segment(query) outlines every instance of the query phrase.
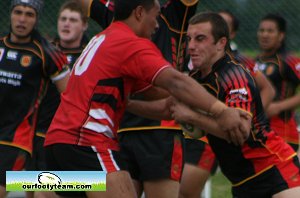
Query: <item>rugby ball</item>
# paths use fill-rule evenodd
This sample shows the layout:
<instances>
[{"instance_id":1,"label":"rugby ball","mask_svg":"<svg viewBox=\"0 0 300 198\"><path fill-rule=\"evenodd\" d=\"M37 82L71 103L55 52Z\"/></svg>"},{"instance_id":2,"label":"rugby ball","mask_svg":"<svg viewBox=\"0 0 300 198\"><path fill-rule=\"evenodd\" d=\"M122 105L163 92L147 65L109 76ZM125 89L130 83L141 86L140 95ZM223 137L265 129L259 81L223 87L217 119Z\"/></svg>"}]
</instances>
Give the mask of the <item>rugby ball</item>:
<instances>
[{"instance_id":1,"label":"rugby ball","mask_svg":"<svg viewBox=\"0 0 300 198\"><path fill-rule=\"evenodd\" d=\"M39 174L38 177L38 182L41 184L53 184L60 185L61 183L61 179L56 175L50 172L43 172Z\"/></svg>"},{"instance_id":2,"label":"rugby ball","mask_svg":"<svg viewBox=\"0 0 300 198\"><path fill-rule=\"evenodd\" d=\"M192 137L196 139L198 139L206 135L206 132L198 127L193 125L194 124L184 123L180 123L180 126L183 132Z\"/></svg>"}]
</instances>

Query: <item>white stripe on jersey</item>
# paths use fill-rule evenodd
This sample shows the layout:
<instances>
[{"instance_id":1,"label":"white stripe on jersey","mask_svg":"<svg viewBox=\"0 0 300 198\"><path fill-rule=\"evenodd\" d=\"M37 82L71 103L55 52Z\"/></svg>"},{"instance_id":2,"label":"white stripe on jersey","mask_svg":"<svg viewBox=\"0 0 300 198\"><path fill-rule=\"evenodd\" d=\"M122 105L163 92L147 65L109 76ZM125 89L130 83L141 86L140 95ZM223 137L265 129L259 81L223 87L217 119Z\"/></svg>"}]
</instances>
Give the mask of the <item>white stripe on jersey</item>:
<instances>
[{"instance_id":1,"label":"white stripe on jersey","mask_svg":"<svg viewBox=\"0 0 300 198\"><path fill-rule=\"evenodd\" d=\"M105 110L101 109L92 109L89 111L89 115L95 119L105 119L109 121L112 126L114 126L114 123L108 115Z\"/></svg>"},{"instance_id":2,"label":"white stripe on jersey","mask_svg":"<svg viewBox=\"0 0 300 198\"><path fill-rule=\"evenodd\" d=\"M113 133L110 127L109 126L94 122L89 121L89 122L86 123L83 127L90 130L100 133L102 133L107 136L111 138L115 138Z\"/></svg>"}]
</instances>

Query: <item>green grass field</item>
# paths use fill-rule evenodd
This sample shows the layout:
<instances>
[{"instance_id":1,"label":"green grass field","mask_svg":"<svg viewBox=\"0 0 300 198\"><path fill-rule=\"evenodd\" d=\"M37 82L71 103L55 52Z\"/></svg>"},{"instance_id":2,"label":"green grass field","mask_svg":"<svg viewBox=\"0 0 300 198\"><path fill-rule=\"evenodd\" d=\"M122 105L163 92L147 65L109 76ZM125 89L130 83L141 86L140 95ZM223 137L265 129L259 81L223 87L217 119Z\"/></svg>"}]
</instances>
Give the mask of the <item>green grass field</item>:
<instances>
[{"instance_id":1,"label":"green grass field","mask_svg":"<svg viewBox=\"0 0 300 198\"><path fill-rule=\"evenodd\" d=\"M211 196L212 194L211 198L231 198L231 185L230 183L224 176L220 171L216 171L218 172L211 178Z\"/></svg>"}]
</instances>

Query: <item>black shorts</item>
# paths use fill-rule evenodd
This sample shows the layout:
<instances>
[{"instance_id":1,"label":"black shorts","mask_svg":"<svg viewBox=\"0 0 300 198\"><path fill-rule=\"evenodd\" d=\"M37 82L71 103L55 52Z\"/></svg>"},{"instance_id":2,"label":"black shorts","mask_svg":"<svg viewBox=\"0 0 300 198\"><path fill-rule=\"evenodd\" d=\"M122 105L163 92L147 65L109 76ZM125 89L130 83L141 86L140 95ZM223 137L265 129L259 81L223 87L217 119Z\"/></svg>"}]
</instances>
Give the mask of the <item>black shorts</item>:
<instances>
[{"instance_id":1,"label":"black shorts","mask_svg":"<svg viewBox=\"0 0 300 198\"><path fill-rule=\"evenodd\" d=\"M299 158L295 157L287 161L282 162L271 168L263 173L236 187L232 187L233 198L272 198L273 195L278 193L284 190L295 187L300 186L300 169Z\"/></svg>"},{"instance_id":2,"label":"black shorts","mask_svg":"<svg viewBox=\"0 0 300 198\"><path fill-rule=\"evenodd\" d=\"M157 130L131 131L122 132L118 134L120 146L120 153L122 158L126 163L128 167L128 170L132 178L139 181L148 181L160 179L171 179L177 181L179 181L181 178L183 168L184 158L184 143L183 145L184 138L182 132L178 130L166 130L161 129Z\"/></svg>"},{"instance_id":3,"label":"black shorts","mask_svg":"<svg viewBox=\"0 0 300 198\"><path fill-rule=\"evenodd\" d=\"M218 166L218 162L215 155L212 150L211 147L207 143L200 140L187 138L185 140L185 163L191 164L208 171L213 175L216 171Z\"/></svg>"},{"instance_id":4,"label":"black shorts","mask_svg":"<svg viewBox=\"0 0 300 198\"><path fill-rule=\"evenodd\" d=\"M30 156L30 154L26 151L22 149L16 147L4 145L0 145L0 185L5 186L6 182L6 171L20 171L24 169L25 168L25 164L26 162Z\"/></svg>"},{"instance_id":5,"label":"black shorts","mask_svg":"<svg viewBox=\"0 0 300 198\"><path fill-rule=\"evenodd\" d=\"M80 146L76 145L64 144L53 144L45 147L46 158L47 170L52 171L105 171L109 173L125 169L124 164L121 160L118 151L109 150L105 151L99 151L94 147ZM85 192L55 192L62 196L77 197L81 196L85 196Z\"/></svg>"},{"instance_id":6,"label":"black shorts","mask_svg":"<svg viewBox=\"0 0 300 198\"><path fill-rule=\"evenodd\" d=\"M47 170L46 165L45 150L43 144L44 146L44 137L36 136L34 138L33 144L33 148L32 155L27 162L25 168L29 171L38 171Z\"/></svg>"}]
</instances>

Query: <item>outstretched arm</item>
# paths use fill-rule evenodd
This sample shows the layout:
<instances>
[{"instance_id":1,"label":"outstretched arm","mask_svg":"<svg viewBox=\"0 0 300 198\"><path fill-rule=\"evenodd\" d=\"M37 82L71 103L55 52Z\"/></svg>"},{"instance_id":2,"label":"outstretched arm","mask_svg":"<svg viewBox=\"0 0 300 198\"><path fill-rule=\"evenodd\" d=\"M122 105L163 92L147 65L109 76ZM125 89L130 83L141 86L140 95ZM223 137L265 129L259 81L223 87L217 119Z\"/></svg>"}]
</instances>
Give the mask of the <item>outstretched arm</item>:
<instances>
[{"instance_id":1,"label":"outstretched arm","mask_svg":"<svg viewBox=\"0 0 300 198\"><path fill-rule=\"evenodd\" d=\"M222 130L227 131L232 131L235 133L241 133L243 136L248 137L250 131L250 127L245 129L245 125L242 124L241 113L243 117L248 115L232 108L229 108L223 103L218 100L213 96L207 92L205 88L204 88L193 79L179 72L172 68L166 68L160 72L154 80L154 84L168 90L171 95L180 101L195 109L199 109L208 113L212 115L217 121L220 126L222 126Z\"/></svg>"},{"instance_id":2,"label":"outstretched arm","mask_svg":"<svg viewBox=\"0 0 300 198\"><path fill-rule=\"evenodd\" d=\"M161 100L149 101L133 100L129 100L127 104L127 108L126 110L132 113L146 118L160 120L171 120L171 114L169 109L170 105L170 98L166 98Z\"/></svg>"},{"instance_id":3,"label":"outstretched arm","mask_svg":"<svg viewBox=\"0 0 300 198\"><path fill-rule=\"evenodd\" d=\"M221 127L218 124L215 119L214 119L208 115L205 115L199 112L193 111L192 109L185 105L177 102L178 103L173 103L175 104L171 106L172 117L179 123L188 123L197 126L206 132L218 137L226 140L235 144L236 145L242 145L245 141L248 138L240 133L234 133L234 131L223 131ZM249 114L248 116L241 119L242 120L242 124L246 128L250 128L251 126L251 118ZM189 136L190 136L197 139L201 134L191 133L187 132Z\"/></svg>"},{"instance_id":4,"label":"outstretched arm","mask_svg":"<svg viewBox=\"0 0 300 198\"><path fill-rule=\"evenodd\" d=\"M289 98L279 101L273 102L268 106L267 113L268 117L271 117L277 115L281 112L283 111L296 109L300 104L300 94L297 94Z\"/></svg>"}]
</instances>

